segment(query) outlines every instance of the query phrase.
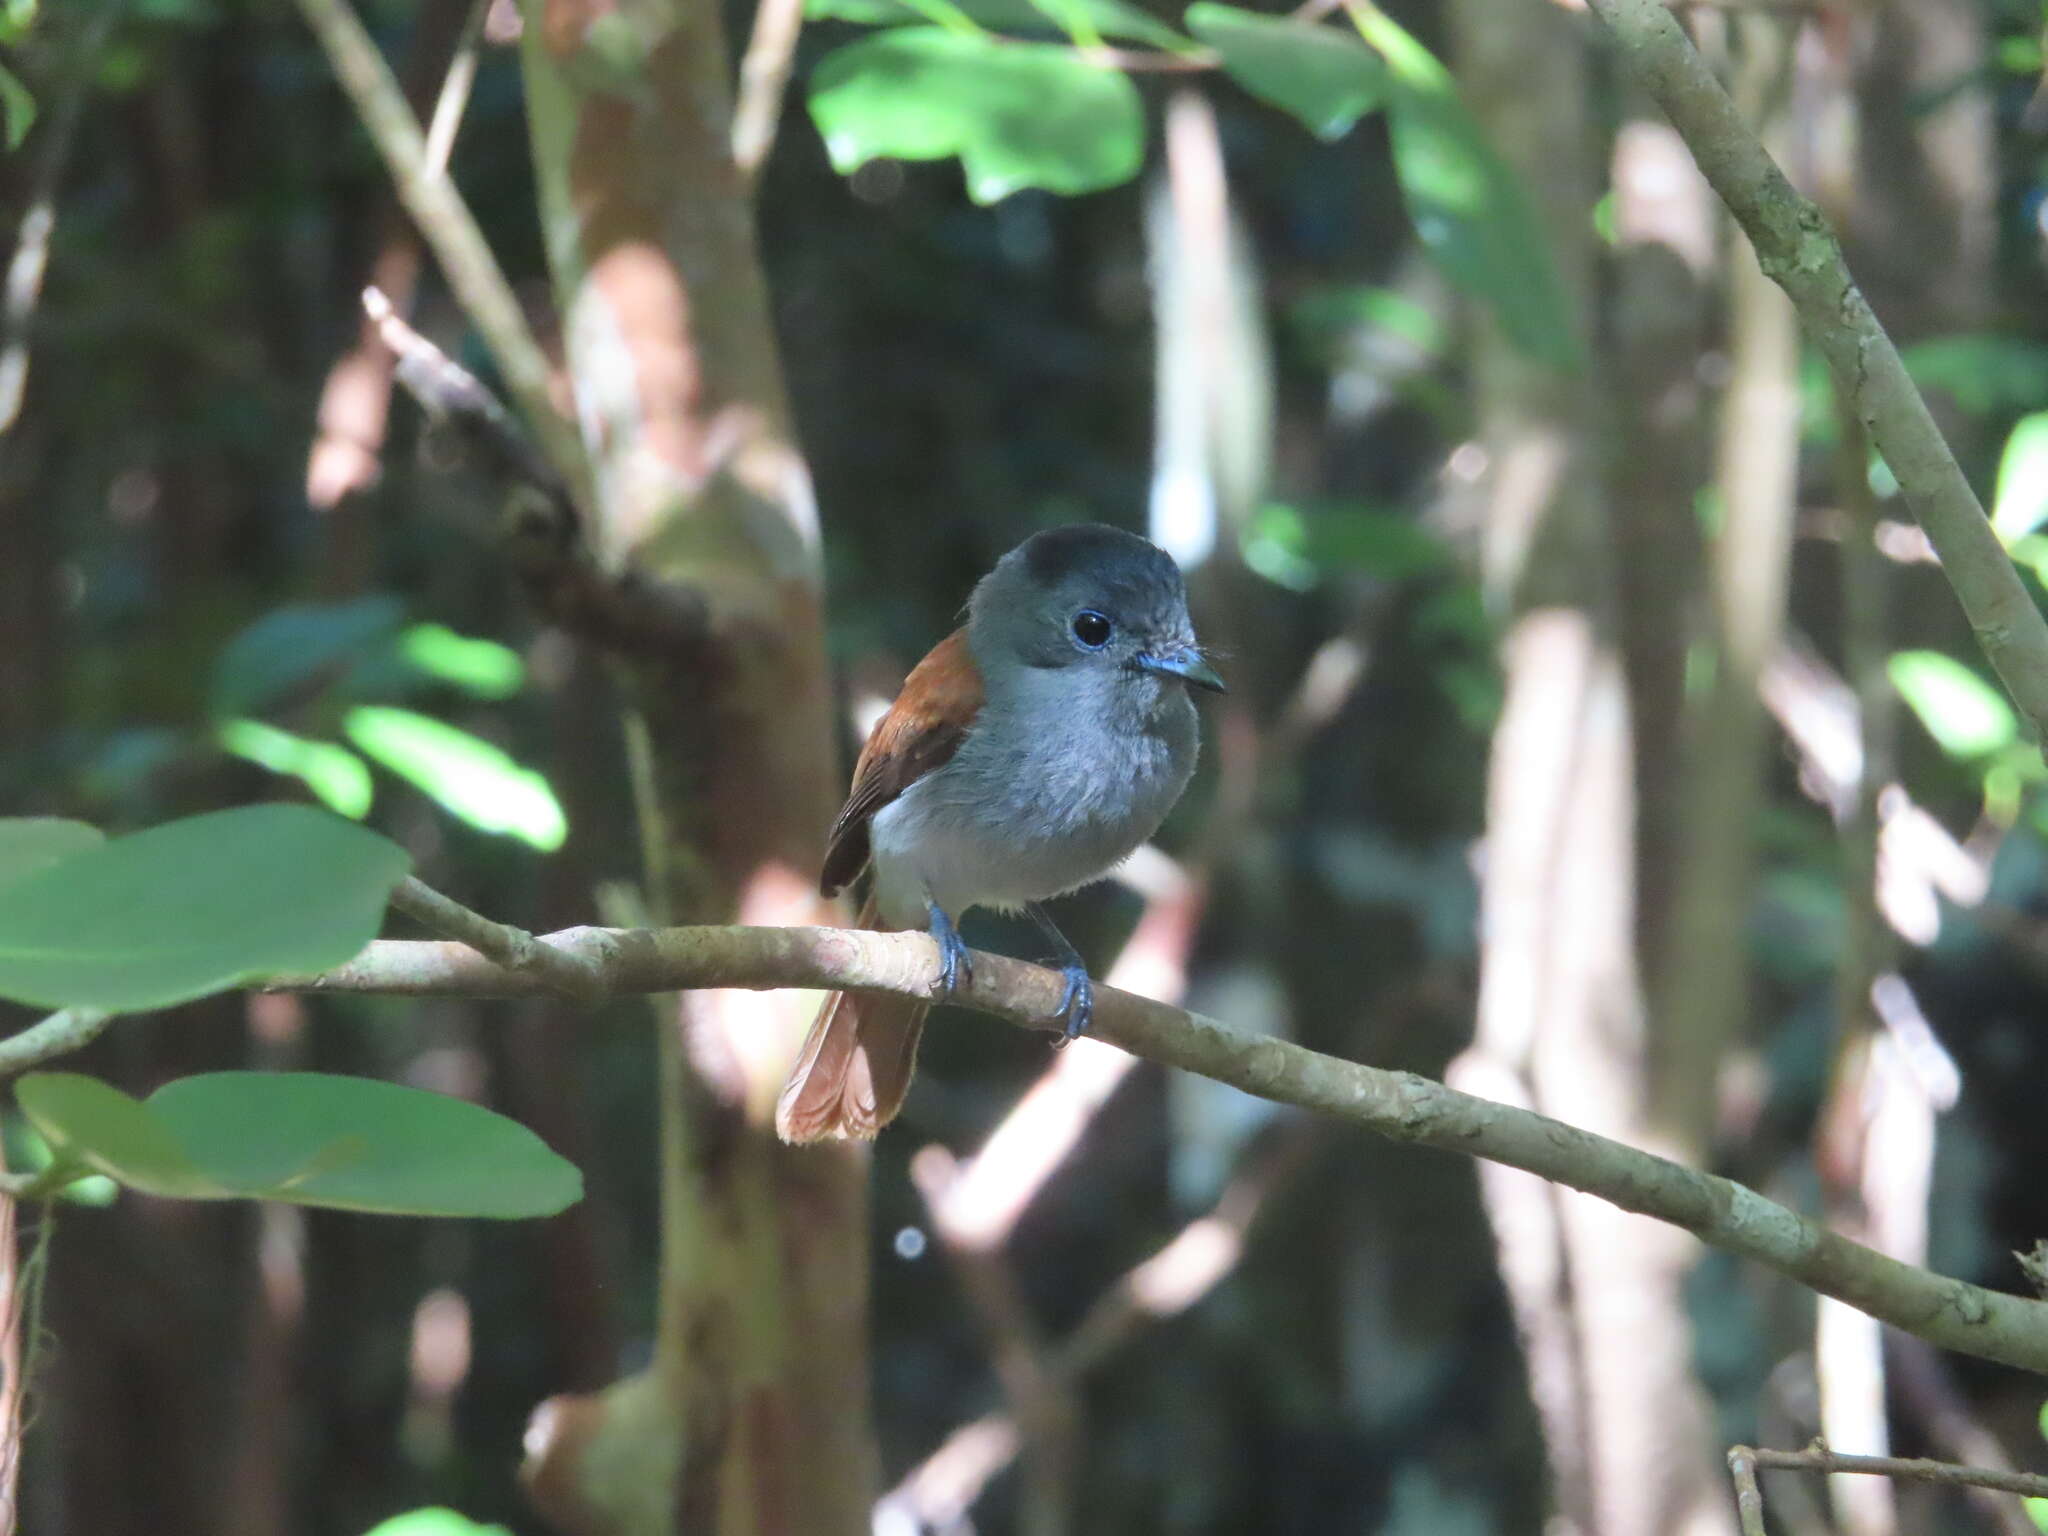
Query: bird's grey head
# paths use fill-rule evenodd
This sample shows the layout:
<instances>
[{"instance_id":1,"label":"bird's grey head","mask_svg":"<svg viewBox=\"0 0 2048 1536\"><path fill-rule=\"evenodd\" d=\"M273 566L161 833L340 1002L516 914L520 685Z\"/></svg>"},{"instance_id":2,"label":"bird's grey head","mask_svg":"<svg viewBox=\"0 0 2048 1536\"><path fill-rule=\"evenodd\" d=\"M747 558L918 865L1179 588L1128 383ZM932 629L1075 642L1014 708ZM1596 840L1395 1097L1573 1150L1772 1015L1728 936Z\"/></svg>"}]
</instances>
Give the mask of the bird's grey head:
<instances>
[{"instance_id":1,"label":"bird's grey head","mask_svg":"<svg viewBox=\"0 0 2048 1536\"><path fill-rule=\"evenodd\" d=\"M1009 552L977 586L970 601L969 642L992 690L1002 685L993 674L1004 662L1129 691L1140 700L1155 700L1190 685L1221 692L1224 684L1200 653L1189 614L1182 574L1169 556L1146 539L1103 524L1074 524L1037 533Z\"/></svg>"}]
</instances>

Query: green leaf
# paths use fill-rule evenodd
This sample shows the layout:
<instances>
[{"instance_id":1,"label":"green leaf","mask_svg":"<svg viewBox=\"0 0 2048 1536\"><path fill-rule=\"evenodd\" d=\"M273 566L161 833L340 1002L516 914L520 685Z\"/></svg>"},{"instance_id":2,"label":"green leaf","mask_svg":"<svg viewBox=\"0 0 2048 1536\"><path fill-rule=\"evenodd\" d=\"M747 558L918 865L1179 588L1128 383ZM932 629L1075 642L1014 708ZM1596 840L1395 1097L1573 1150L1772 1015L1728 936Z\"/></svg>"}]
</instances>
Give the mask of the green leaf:
<instances>
[{"instance_id":1,"label":"green leaf","mask_svg":"<svg viewBox=\"0 0 2048 1536\"><path fill-rule=\"evenodd\" d=\"M33 95L14 73L0 65L0 124L4 124L5 146L10 153L20 147L34 123L37 113L37 105Z\"/></svg>"},{"instance_id":2,"label":"green leaf","mask_svg":"<svg viewBox=\"0 0 2048 1536\"><path fill-rule=\"evenodd\" d=\"M1997 751L2018 739L2017 718L2001 692L1971 669L1943 652L1924 650L1896 652L1888 661L1888 673L1894 686L1943 750L1954 759L1974 759Z\"/></svg>"},{"instance_id":3,"label":"green leaf","mask_svg":"<svg viewBox=\"0 0 2048 1536\"><path fill-rule=\"evenodd\" d=\"M415 785L452 814L480 830L514 836L545 852L559 848L568 834L565 816L544 775L518 764L498 747L452 725L411 711L381 706L361 706L348 711L343 731L362 752Z\"/></svg>"},{"instance_id":4,"label":"green leaf","mask_svg":"<svg viewBox=\"0 0 2048 1536\"><path fill-rule=\"evenodd\" d=\"M2048 1498L2027 1496L2022 1498L2023 1508L2038 1530L2048 1534Z\"/></svg>"},{"instance_id":5,"label":"green leaf","mask_svg":"<svg viewBox=\"0 0 2048 1536\"><path fill-rule=\"evenodd\" d=\"M391 888L409 868L406 853L386 839L310 807L278 804L224 811L171 822L73 855L0 889L0 996L46 1008L77 1006L119 1011L164 1007L277 973L319 971L353 958L375 935Z\"/></svg>"},{"instance_id":6,"label":"green leaf","mask_svg":"<svg viewBox=\"0 0 2048 1536\"><path fill-rule=\"evenodd\" d=\"M1296 590L1306 590L1331 572L1364 572L1384 581L1395 582L1443 569L1451 563L1448 550L1436 536L1410 518L1361 506L1335 505L1312 509L1270 502L1255 512L1241 540L1245 563L1260 576Z\"/></svg>"},{"instance_id":7,"label":"green leaf","mask_svg":"<svg viewBox=\"0 0 2048 1536\"><path fill-rule=\"evenodd\" d=\"M16 1085L17 1102L62 1162L95 1170L141 1193L188 1199L258 1198L328 1208L389 1214L514 1218L554 1214L581 1197L581 1175L523 1126L479 1106L442 1095L374 1080L314 1073L224 1072L175 1080L141 1102L94 1078L70 1073L28 1073Z\"/></svg>"},{"instance_id":8,"label":"green leaf","mask_svg":"<svg viewBox=\"0 0 2048 1536\"><path fill-rule=\"evenodd\" d=\"M1912 379L1922 390L1942 390L1967 414L1982 416L2006 410L2024 409L2048 396L2048 346L2018 337L1968 333L1931 337L1901 348L1901 356Z\"/></svg>"},{"instance_id":9,"label":"green leaf","mask_svg":"<svg viewBox=\"0 0 2048 1536\"><path fill-rule=\"evenodd\" d=\"M235 1193L311 1205L385 1213L509 1218L554 1214L582 1197L580 1173L521 1124L461 1099L370 1079L314 1073L221 1072L176 1080L153 1093L146 1105L211 1176Z\"/></svg>"},{"instance_id":10,"label":"green leaf","mask_svg":"<svg viewBox=\"0 0 2048 1536\"><path fill-rule=\"evenodd\" d=\"M427 623L410 626L399 636L396 649L404 662L417 671L482 699L505 699L517 694L525 682L525 666L518 652L495 641L463 636L441 624Z\"/></svg>"},{"instance_id":11,"label":"green leaf","mask_svg":"<svg viewBox=\"0 0 2048 1536\"><path fill-rule=\"evenodd\" d=\"M1141 42L1175 52L1190 50L1191 42L1162 22L1123 0L1069 0L1057 6L1036 4L1033 0L958 0L954 8L972 22L990 30L1031 34L1071 30L1070 22L1078 19L1101 37ZM806 0L805 15L810 20L839 20L885 27L933 22L930 6L921 7L912 0Z\"/></svg>"},{"instance_id":12,"label":"green leaf","mask_svg":"<svg viewBox=\"0 0 2048 1536\"><path fill-rule=\"evenodd\" d=\"M218 716L254 715L313 685L325 674L341 675L343 668L396 628L404 611L396 597L375 595L341 603L293 605L276 609L243 629L216 657L211 684L211 709Z\"/></svg>"},{"instance_id":13,"label":"green leaf","mask_svg":"<svg viewBox=\"0 0 2048 1536\"><path fill-rule=\"evenodd\" d=\"M1404 29L1368 4L1351 10L1361 33L1385 60L1391 74L1387 107L1395 169L1411 219L1424 250L1456 283L1488 303L1511 342L1528 356L1567 373L1584 368L1582 348L1545 239L1521 183L1488 144L1444 67Z\"/></svg>"},{"instance_id":14,"label":"green leaf","mask_svg":"<svg viewBox=\"0 0 2048 1536\"><path fill-rule=\"evenodd\" d=\"M0 1141L4 1141L7 1168L19 1174L36 1175L44 1173L53 1166L55 1159L49 1143L22 1114L8 1114L0 1124ZM119 1195L119 1186L101 1174L85 1174L70 1179L48 1193L66 1202L100 1209L113 1204Z\"/></svg>"},{"instance_id":15,"label":"green leaf","mask_svg":"<svg viewBox=\"0 0 2048 1536\"><path fill-rule=\"evenodd\" d=\"M0 818L0 886L4 886L104 842L104 834L86 823L56 818Z\"/></svg>"},{"instance_id":16,"label":"green leaf","mask_svg":"<svg viewBox=\"0 0 2048 1536\"><path fill-rule=\"evenodd\" d=\"M96 1078L74 1073L29 1073L18 1080L15 1092L21 1110L49 1144L58 1162L91 1169L139 1192L171 1198L224 1198L224 1192L192 1160L173 1132L143 1104Z\"/></svg>"},{"instance_id":17,"label":"green leaf","mask_svg":"<svg viewBox=\"0 0 2048 1536\"><path fill-rule=\"evenodd\" d=\"M1092 63L1066 46L1000 41L927 26L891 30L834 51L822 60L813 75L809 106L836 169L847 174L876 157L922 160L959 156L972 198L987 205L1026 187L1073 195L1120 184L1135 175L1143 161L1143 113L1136 89L1120 70Z\"/></svg>"},{"instance_id":18,"label":"green leaf","mask_svg":"<svg viewBox=\"0 0 2048 1536\"><path fill-rule=\"evenodd\" d=\"M2036 530L2048 517L2048 412L2036 412L2020 419L2009 434L2001 456L1991 520L1993 529L2007 546Z\"/></svg>"},{"instance_id":19,"label":"green leaf","mask_svg":"<svg viewBox=\"0 0 2048 1536\"><path fill-rule=\"evenodd\" d=\"M251 718L222 721L216 733L223 750L272 771L300 779L328 808L355 821L365 817L373 802L373 786L369 769L358 756L339 745L311 740Z\"/></svg>"},{"instance_id":20,"label":"green leaf","mask_svg":"<svg viewBox=\"0 0 2048 1536\"><path fill-rule=\"evenodd\" d=\"M513 1536L508 1528L498 1525L481 1525L450 1509L439 1507L423 1507L394 1516L373 1527L365 1536Z\"/></svg>"},{"instance_id":21,"label":"green leaf","mask_svg":"<svg viewBox=\"0 0 2048 1536\"><path fill-rule=\"evenodd\" d=\"M1376 53L1340 33L1318 24L1265 15L1206 1L1188 7L1186 23L1195 36L1220 54L1224 70L1250 94L1295 117L1315 135L1329 142L1342 137L1360 118L1380 105L1387 92L1387 68Z\"/></svg>"}]
</instances>

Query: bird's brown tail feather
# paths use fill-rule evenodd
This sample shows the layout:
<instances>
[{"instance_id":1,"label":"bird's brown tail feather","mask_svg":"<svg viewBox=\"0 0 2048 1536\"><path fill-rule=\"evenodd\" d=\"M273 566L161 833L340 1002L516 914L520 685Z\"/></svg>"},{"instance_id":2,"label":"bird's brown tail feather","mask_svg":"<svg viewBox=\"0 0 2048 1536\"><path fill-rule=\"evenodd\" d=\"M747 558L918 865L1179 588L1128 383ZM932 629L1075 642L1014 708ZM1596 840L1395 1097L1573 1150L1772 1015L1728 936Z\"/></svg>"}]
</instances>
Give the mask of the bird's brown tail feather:
<instances>
[{"instance_id":1,"label":"bird's brown tail feather","mask_svg":"<svg viewBox=\"0 0 2048 1536\"><path fill-rule=\"evenodd\" d=\"M776 1105L776 1131L786 1142L801 1143L843 1138L871 1139L898 1113L914 1073L916 1049L929 1005L925 1000L894 995L833 992L822 1005ZM860 926L879 928L871 898L861 913Z\"/></svg>"}]
</instances>

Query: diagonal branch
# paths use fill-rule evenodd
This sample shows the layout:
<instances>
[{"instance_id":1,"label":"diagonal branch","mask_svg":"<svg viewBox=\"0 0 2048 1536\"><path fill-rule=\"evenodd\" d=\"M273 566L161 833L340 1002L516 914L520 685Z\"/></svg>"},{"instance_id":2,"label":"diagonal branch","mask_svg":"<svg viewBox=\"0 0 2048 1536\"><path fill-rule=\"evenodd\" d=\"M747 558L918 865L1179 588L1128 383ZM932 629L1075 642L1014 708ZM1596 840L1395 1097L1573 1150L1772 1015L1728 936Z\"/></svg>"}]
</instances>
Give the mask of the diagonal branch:
<instances>
[{"instance_id":1,"label":"diagonal branch","mask_svg":"<svg viewBox=\"0 0 2048 1536\"><path fill-rule=\"evenodd\" d=\"M1792 187L1695 49L1663 0L1587 0L1613 36L1628 70L1661 106L1708 180L1749 236L1762 270L1788 293L1811 340L1827 359L1838 395L1867 427L1937 555L1983 650L2040 740L2048 741L2048 622L2036 609L1888 336L1846 267L1838 241L1820 209Z\"/></svg>"},{"instance_id":2,"label":"diagonal branch","mask_svg":"<svg viewBox=\"0 0 2048 1536\"><path fill-rule=\"evenodd\" d=\"M386 163L400 197L433 252L458 300L486 341L527 424L563 481L579 489L588 483L587 464L579 438L550 402L548 363L503 272L453 182L430 168L424 133L392 73L347 0L298 0L300 9L328 55L337 76Z\"/></svg>"},{"instance_id":3,"label":"diagonal branch","mask_svg":"<svg viewBox=\"0 0 2048 1536\"><path fill-rule=\"evenodd\" d=\"M1136 1055L1327 1115L1398 1141L1462 1153L1523 1170L1677 1227L1942 1347L2048 1374L2048 1303L1986 1289L1899 1262L1833 1233L1742 1186L1533 1113L1461 1093L1419 1076L1350 1062L1105 987L1099 988L1095 1034ZM937 954L926 936L825 928L707 927L630 930L585 927L539 937L537 943L588 963L601 993L617 995L702 988L838 988L932 996ZM547 989L537 975L505 969L462 943L387 941L374 942L355 961L320 975L275 979L272 989L419 995L530 996ZM1062 993L1059 975L1006 957L977 955L972 977L954 1001L1028 1027L1045 1028Z\"/></svg>"}]
</instances>

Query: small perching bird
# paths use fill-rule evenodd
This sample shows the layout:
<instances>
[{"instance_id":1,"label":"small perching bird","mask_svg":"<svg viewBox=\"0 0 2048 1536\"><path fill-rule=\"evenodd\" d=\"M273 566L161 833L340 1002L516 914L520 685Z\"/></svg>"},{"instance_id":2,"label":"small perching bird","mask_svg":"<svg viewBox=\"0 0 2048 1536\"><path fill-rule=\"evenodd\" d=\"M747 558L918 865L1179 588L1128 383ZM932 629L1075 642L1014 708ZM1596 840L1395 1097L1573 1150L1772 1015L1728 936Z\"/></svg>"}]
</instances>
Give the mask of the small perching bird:
<instances>
[{"instance_id":1,"label":"small perching bird","mask_svg":"<svg viewBox=\"0 0 2048 1536\"><path fill-rule=\"evenodd\" d=\"M878 931L926 927L940 949L940 995L950 995L971 971L953 918L973 905L1027 913L1057 950L1065 980L1065 1039L1086 1031L1094 996L1085 963L1038 903L1099 879L1156 831L1194 773L1199 725L1188 687L1224 689L1196 643L1180 570L1164 552L1138 536L1104 525L1082 523L1037 533L1004 556L971 594L966 625L946 637L915 667L861 751L848 800L831 828L820 888L832 897L871 865L874 879L860 922ZM928 1000L839 992L823 1004L777 1105L777 1131L790 1142L872 1136L895 1116L909 1087Z\"/></svg>"}]
</instances>

